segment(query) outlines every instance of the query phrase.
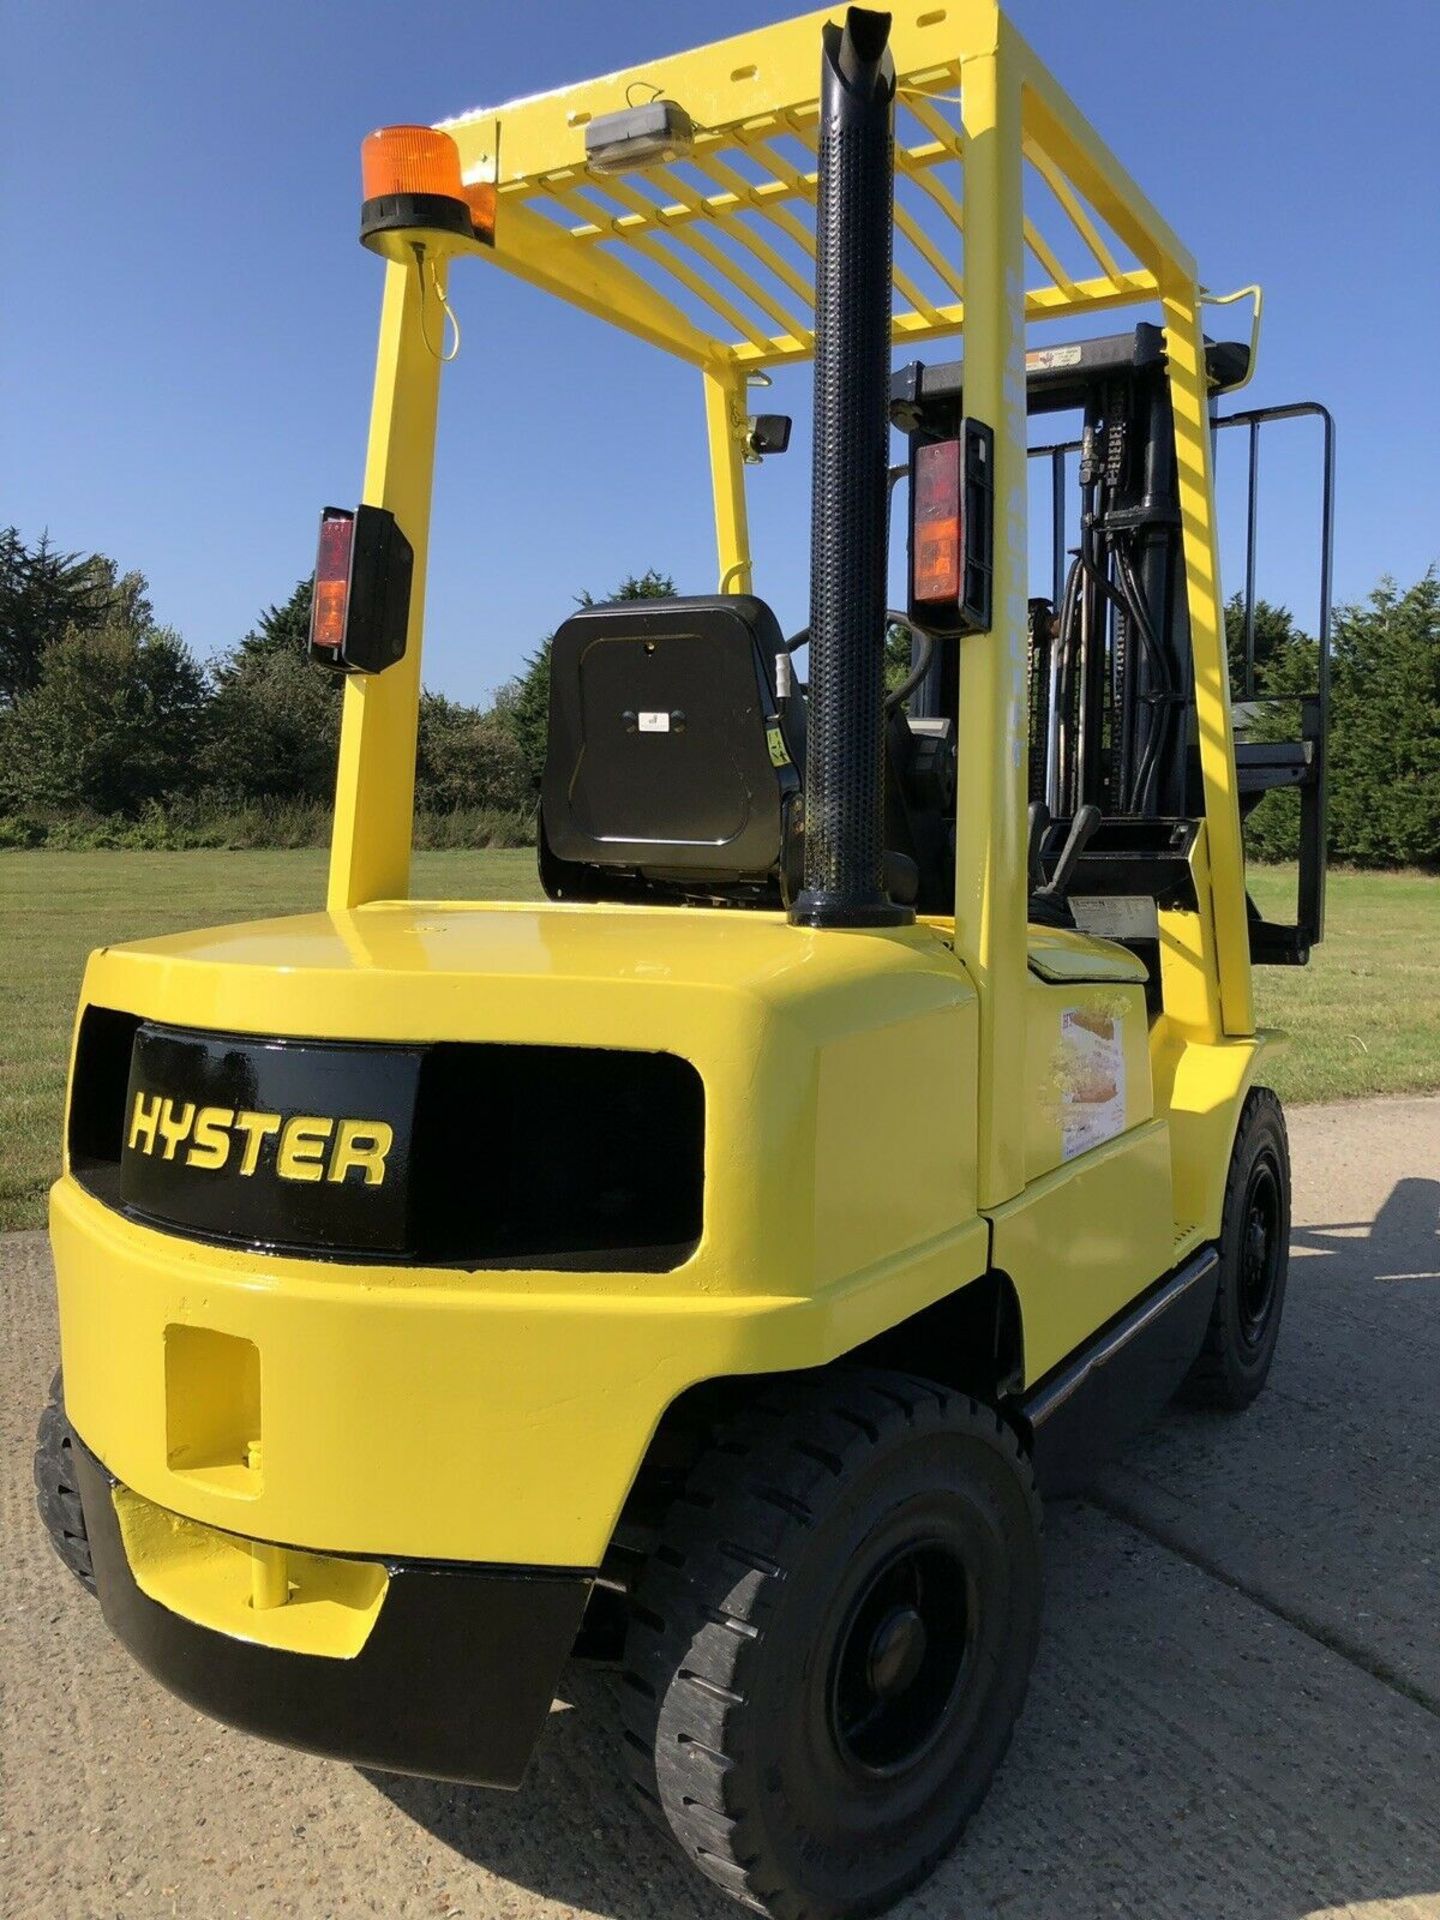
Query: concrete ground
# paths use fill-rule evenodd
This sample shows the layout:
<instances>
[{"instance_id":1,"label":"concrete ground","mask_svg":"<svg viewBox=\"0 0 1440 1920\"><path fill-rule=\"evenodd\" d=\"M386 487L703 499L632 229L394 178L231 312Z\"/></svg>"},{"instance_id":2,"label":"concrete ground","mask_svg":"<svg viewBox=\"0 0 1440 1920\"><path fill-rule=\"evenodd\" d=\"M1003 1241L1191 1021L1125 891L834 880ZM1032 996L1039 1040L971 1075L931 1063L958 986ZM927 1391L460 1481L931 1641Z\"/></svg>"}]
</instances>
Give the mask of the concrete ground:
<instances>
[{"instance_id":1,"label":"concrete ground","mask_svg":"<svg viewBox=\"0 0 1440 1920\"><path fill-rule=\"evenodd\" d=\"M1242 1419L1172 1415L1080 1502L1050 1516L1048 1629L1028 1705L1009 1759L960 1850L900 1913L907 1920L1247 1920L1440 1920L1440 1236L1440 1098L1308 1109L1292 1115L1298 1224L1286 1325L1269 1393ZM5 1546L0 1624L0 1911L9 1916L496 1916L719 1920L739 1912L683 1869L627 1802L613 1731L574 1711L556 1710L524 1792L515 1798L368 1774L271 1748L208 1723L165 1694L108 1642L96 1607L51 1557L30 1505L30 1431L54 1360L54 1325L44 1240L32 1234L3 1242L4 1335L0 1342L0 1508Z\"/></svg>"}]
</instances>

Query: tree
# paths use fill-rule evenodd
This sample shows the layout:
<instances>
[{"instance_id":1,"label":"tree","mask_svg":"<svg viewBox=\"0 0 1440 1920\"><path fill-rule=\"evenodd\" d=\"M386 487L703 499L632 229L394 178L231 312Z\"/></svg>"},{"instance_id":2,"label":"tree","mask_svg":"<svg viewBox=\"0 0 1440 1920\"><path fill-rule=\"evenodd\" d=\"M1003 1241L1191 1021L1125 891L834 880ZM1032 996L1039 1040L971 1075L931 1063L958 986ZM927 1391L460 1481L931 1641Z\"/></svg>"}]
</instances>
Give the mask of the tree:
<instances>
[{"instance_id":1,"label":"tree","mask_svg":"<svg viewBox=\"0 0 1440 1920\"><path fill-rule=\"evenodd\" d=\"M543 770L548 732L550 653L553 636L547 636L533 655L528 656L522 673L499 690L494 709L519 745L532 783L537 785ZM649 567L643 575L630 575L623 579L612 596L612 602L674 597L675 589L673 578ZM578 604L584 608L598 604L587 590L578 596Z\"/></svg>"},{"instance_id":2,"label":"tree","mask_svg":"<svg viewBox=\"0 0 1440 1920\"><path fill-rule=\"evenodd\" d=\"M204 672L177 635L161 628L138 633L122 625L111 625L95 632L73 630L45 648L35 685L21 694L6 718L4 785L13 806L135 814L148 802L172 799L195 788L206 731L208 692Z\"/></svg>"},{"instance_id":3,"label":"tree","mask_svg":"<svg viewBox=\"0 0 1440 1920\"><path fill-rule=\"evenodd\" d=\"M300 580L286 602L266 609L253 629L212 669L215 686L205 767L206 782L247 800L270 798L326 800L332 793L339 738L341 678L306 659L313 581Z\"/></svg>"},{"instance_id":4,"label":"tree","mask_svg":"<svg viewBox=\"0 0 1440 1920\"><path fill-rule=\"evenodd\" d=\"M1314 693L1318 686L1318 650L1315 642L1298 628L1289 610L1261 598L1255 602L1253 632L1253 692L1246 693L1245 601L1238 591L1224 606L1226 649L1237 736L1249 743L1290 741L1299 738L1300 710L1298 699L1276 697ZM1245 845L1251 857L1262 861L1293 859L1299 850L1300 796L1291 788L1268 793L1245 821Z\"/></svg>"},{"instance_id":5,"label":"tree","mask_svg":"<svg viewBox=\"0 0 1440 1920\"><path fill-rule=\"evenodd\" d=\"M215 665L214 673L218 684L224 685L258 661L284 657L303 663L308 645L313 595L313 576L308 576L298 581L286 602L269 606L261 615L255 628L246 634L234 649Z\"/></svg>"},{"instance_id":6,"label":"tree","mask_svg":"<svg viewBox=\"0 0 1440 1920\"><path fill-rule=\"evenodd\" d=\"M886 622L884 656L884 684L887 695L901 687L908 678L912 669L912 633L908 626L897 623Z\"/></svg>"},{"instance_id":7,"label":"tree","mask_svg":"<svg viewBox=\"0 0 1440 1920\"><path fill-rule=\"evenodd\" d=\"M675 596L674 578L649 567L642 575L627 575L611 595L608 603L599 602L585 589L578 597L578 604L583 607L644 599L661 599Z\"/></svg>"},{"instance_id":8,"label":"tree","mask_svg":"<svg viewBox=\"0 0 1440 1920\"><path fill-rule=\"evenodd\" d=\"M512 731L497 713L485 713L439 694L424 692L420 701L416 785L417 806L431 811L450 812L462 808L486 808L508 811L530 808L534 795L523 753Z\"/></svg>"},{"instance_id":9,"label":"tree","mask_svg":"<svg viewBox=\"0 0 1440 1920\"><path fill-rule=\"evenodd\" d=\"M59 553L44 533L34 548L28 548L13 526L0 532L0 706L12 704L21 694L37 685L45 652L71 631L88 632L107 627L142 632L154 625L144 576L134 572L121 575L115 562L102 554Z\"/></svg>"},{"instance_id":10,"label":"tree","mask_svg":"<svg viewBox=\"0 0 1440 1920\"><path fill-rule=\"evenodd\" d=\"M1297 626L1289 610L1260 598L1255 603L1254 640L1255 690L1257 694L1267 690L1267 678L1277 669L1284 670L1283 663L1291 661L1296 646L1314 647L1314 643ZM1243 596L1238 592L1225 604L1224 613L1232 698L1238 701L1245 699L1245 624Z\"/></svg>"},{"instance_id":11,"label":"tree","mask_svg":"<svg viewBox=\"0 0 1440 1920\"><path fill-rule=\"evenodd\" d=\"M100 597L103 610L99 624L121 626L135 632L147 631L156 625L146 577L136 569L121 573L113 560L98 554L93 557L100 586Z\"/></svg>"},{"instance_id":12,"label":"tree","mask_svg":"<svg viewBox=\"0 0 1440 1920\"><path fill-rule=\"evenodd\" d=\"M1440 582L1433 569L1403 593L1388 577L1361 604L1337 608L1333 630L1330 843L1334 856L1365 865L1440 862Z\"/></svg>"},{"instance_id":13,"label":"tree","mask_svg":"<svg viewBox=\"0 0 1440 1920\"><path fill-rule=\"evenodd\" d=\"M251 631L213 669L215 688L205 772L207 783L245 800L282 798L327 801L333 791L344 679L310 663L306 656L313 588L309 578L300 581L286 602L267 608ZM416 796L419 807L446 813L461 808L515 809L530 805L533 791L518 740L502 719L437 694L423 692L420 698Z\"/></svg>"},{"instance_id":14,"label":"tree","mask_svg":"<svg viewBox=\"0 0 1440 1920\"><path fill-rule=\"evenodd\" d=\"M1329 794L1328 849L1331 858L1368 866L1440 862L1440 584L1432 571L1404 593L1385 580L1362 604L1337 608L1333 619L1328 776ZM1287 640L1270 651L1257 678L1258 699L1247 713L1244 738L1255 742L1297 738L1299 700L1279 697L1314 694L1319 684L1317 643L1292 629ZM1268 794L1246 822L1246 846L1259 859L1292 859L1298 850L1299 796L1291 789Z\"/></svg>"}]
</instances>

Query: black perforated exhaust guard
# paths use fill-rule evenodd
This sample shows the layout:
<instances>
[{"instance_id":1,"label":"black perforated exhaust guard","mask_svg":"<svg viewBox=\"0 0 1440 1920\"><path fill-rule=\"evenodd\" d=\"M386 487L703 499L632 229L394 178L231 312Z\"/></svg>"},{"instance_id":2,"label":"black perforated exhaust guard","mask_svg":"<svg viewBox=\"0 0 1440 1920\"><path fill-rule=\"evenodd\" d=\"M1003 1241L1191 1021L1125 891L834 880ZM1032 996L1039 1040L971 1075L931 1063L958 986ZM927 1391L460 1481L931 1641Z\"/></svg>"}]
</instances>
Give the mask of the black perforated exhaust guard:
<instances>
[{"instance_id":1,"label":"black perforated exhaust guard","mask_svg":"<svg viewBox=\"0 0 1440 1920\"><path fill-rule=\"evenodd\" d=\"M913 920L911 909L894 905L885 891L883 725L895 71L887 46L890 16L852 7L843 28L824 27L820 107L810 625L810 699L805 808L805 885L790 912L793 922L823 926L892 925Z\"/></svg>"}]
</instances>

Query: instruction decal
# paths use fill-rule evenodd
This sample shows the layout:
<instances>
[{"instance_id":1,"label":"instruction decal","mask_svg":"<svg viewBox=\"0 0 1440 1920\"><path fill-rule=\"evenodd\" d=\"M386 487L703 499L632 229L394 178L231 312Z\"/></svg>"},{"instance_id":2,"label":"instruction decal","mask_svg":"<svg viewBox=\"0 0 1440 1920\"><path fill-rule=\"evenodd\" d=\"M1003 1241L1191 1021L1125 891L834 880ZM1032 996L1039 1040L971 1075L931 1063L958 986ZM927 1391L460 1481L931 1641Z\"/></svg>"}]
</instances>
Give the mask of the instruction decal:
<instances>
[{"instance_id":1,"label":"instruction decal","mask_svg":"<svg viewBox=\"0 0 1440 1920\"><path fill-rule=\"evenodd\" d=\"M1097 1146L1124 1131L1126 1106L1126 1073L1121 1016L1079 1007L1064 1010L1061 1016L1060 1051L1062 1106L1062 1157L1066 1161Z\"/></svg>"},{"instance_id":2,"label":"instruction decal","mask_svg":"<svg viewBox=\"0 0 1440 1920\"><path fill-rule=\"evenodd\" d=\"M1156 939L1159 934L1158 909L1154 897L1137 895L1088 896L1071 894L1068 900L1077 928L1090 936L1117 941Z\"/></svg>"}]
</instances>

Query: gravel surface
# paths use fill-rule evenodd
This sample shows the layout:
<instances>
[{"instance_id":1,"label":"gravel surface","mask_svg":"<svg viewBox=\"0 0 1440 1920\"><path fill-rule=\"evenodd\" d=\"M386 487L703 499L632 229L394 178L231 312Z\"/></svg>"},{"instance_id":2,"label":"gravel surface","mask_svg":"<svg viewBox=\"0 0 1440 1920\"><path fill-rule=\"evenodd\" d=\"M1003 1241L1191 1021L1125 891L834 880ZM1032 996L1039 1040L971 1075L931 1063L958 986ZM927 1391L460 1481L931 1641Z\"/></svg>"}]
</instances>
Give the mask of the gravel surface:
<instances>
[{"instance_id":1,"label":"gravel surface","mask_svg":"<svg viewBox=\"0 0 1440 1920\"><path fill-rule=\"evenodd\" d=\"M1288 1320L1268 1394L1242 1419L1173 1414L1105 1475L1089 1498L1050 1515L1048 1627L1029 1703L1008 1762L962 1846L923 1891L896 1911L907 1920L1301 1920L1440 1920L1440 1393L1440 1098L1299 1109L1291 1117L1298 1195ZM0 1352L0 1536L5 1542L0 1640L0 1909L7 1916L521 1916L526 1920L729 1920L740 1911L695 1880L629 1805L602 1689L579 1710L557 1707L524 1791L511 1797L362 1772L275 1749L207 1722L164 1693L108 1641L96 1607L52 1557L30 1505L30 1438L56 1350L48 1255L40 1234L0 1239L6 1337Z\"/></svg>"}]
</instances>

